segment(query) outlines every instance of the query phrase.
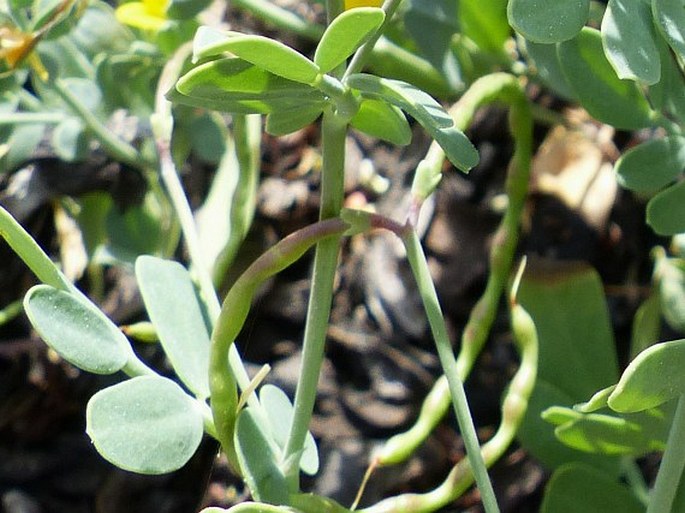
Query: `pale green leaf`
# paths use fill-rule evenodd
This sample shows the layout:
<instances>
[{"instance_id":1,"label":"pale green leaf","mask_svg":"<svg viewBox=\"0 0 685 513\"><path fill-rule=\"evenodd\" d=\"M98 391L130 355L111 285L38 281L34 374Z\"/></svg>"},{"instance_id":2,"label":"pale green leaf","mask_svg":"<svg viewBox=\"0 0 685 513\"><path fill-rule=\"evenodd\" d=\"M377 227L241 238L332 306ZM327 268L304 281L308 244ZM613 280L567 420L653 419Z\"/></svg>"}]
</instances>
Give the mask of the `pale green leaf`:
<instances>
[{"instance_id":1,"label":"pale green leaf","mask_svg":"<svg viewBox=\"0 0 685 513\"><path fill-rule=\"evenodd\" d=\"M685 339L654 344L642 352L629 364L608 400L609 407L618 412L637 412L658 406L679 396L685 391L685 374L683 370L685 366Z\"/></svg>"},{"instance_id":2,"label":"pale green leaf","mask_svg":"<svg viewBox=\"0 0 685 513\"><path fill-rule=\"evenodd\" d=\"M677 54L681 60L685 60L685 0L652 0L652 9L657 25L673 50Z\"/></svg>"},{"instance_id":3,"label":"pale green leaf","mask_svg":"<svg viewBox=\"0 0 685 513\"><path fill-rule=\"evenodd\" d=\"M341 64L349 57L365 42L371 37L384 21L386 15L382 9L371 7L363 7L345 11L335 18L325 31L315 51L314 61L322 73L327 73Z\"/></svg>"},{"instance_id":4,"label":"pale green leaf","mask_svg":"<svg viewBox=\"0 0 685 513\"><path fill-rule=\"evenodd\" d=\"M112 374L122 369L133 355L127 339L121 332L97 307L81 296L45 285L38 285L31 288L27 293L24 300L24 308L33 326L46 343L66 360L81 369L97 374Z\"/></svg>"},{"instance_id":5,"label":"pale green leaf","mask_svg":"<svg viewBox=\"0 0 685 513\"><path fill-rule=\"evenodd\" d=\"M411 129L402 111L396 107L381 100L369 99L364 99L361 103L360 108L351 121L350 124L355 128L374 137L376 137L397 145L402 146L409 144L412 136Z\"/></svg>"},{"instance_id":6,"label":"pale green leaf","mask_svg":"<svg viewBox=\"0 0 685 513\"><path fill-rule=\"evenodd\" d=\"M624 79L638 80L646 84L653 84L659 81L660 75L660 67L659 52L656 42L657 35L655 30L649 5L641 0L609 0L608 6L602 20L601 29L602 38L605 51L619 78Z\"/></svg>"},{"instance_id":7,"label":"pale green leaf","mask_svg":"<svg viewBox=\"0 0 685 513\"><path fill-rule=\"evenodd\" d=\"M277 136L289 134L307 126L314 122L321 114L325 104L312 104L285 110L281 110L268 114L266 122L266 131L270 134Z\"/></svg>"},{"instance_id":8,"label":"pale green leaf","mask_svg":"<svg viewBox=\"0 0 685 513\"><path fill-rule=\"evenodd\" d=\"M652 193L657 191L675 180L685 169L685 138L680 136L671 136L658 139L650 140L628 150L617 161L615 169L620 184L627 188L640 193Z\"/></svg>"},{"instance_id":9,"label":"pale green leaf","mask_svg":"<svg viewBox=\"0 0 685 513\"><path fill-rule=\"evenodd\" d=\"M647 208L647 221L654 231L661 235L673 235L685 232L685 182L680 182L661 192L649 201Z\"/></svg>"},{"instance_id":10,"label":"pale green leaf","mask_svg":"<svg viewBox=\"0 0 685 513\"><path fill-rule=\"evenodd\" d=\"M629 488L601 471L584 464L573 463L560 468L554 473L547 486L540 513L607 513L611 512L632 513L643 513L645 509L643 504L632 493Z\"/></svg>"},{"instance_id":11,"label":"pale green leaf","mask_svg":"<svg viewBox=\"0 0 685 513\"><path fill-rule=\"evenodd\" d=\"M574 37L581 29L587 21L589 14L590 0L509 0L507 11L508 18L511 26L528 40L539 43L554 43L568 40Z\"/></svg>"},{"instance_id":12,"label":"pale green leaf","mask_svg":"<svg viewBox=\"0 0 685 513\"><path fill-rule=\"evenodd\" d=\"M200 398L209 397L209 384L208 380L209 364L210 338L191 278L187 270L179 263L150 256L141 256L136 260L135 269L137 281L150 319L154 326L165 353L177 374L187 387Z\"/></svg>"},{"instance_id":13,"label":"pale green leaf","mask_svg":"<svg viewBox=\"0 0 685 513\"><path fill-rule=\"evenodd\" d=\"M642 92L635 82L619 79L604 53L599 31L591 28L585 28L574 38L558 45L559 60L567 80L579 99L582 106L594 117L617 128L630 130L646 127L652 124L650 107Z\"/></svg>"},{"instance_id":14,"label":"pale green leaf","mask_svg":"<svg viewBox=\"0 0 685 513\"><path fill-rule=\"evenodd\" d=\"M255 500L276 504L287 504L288 498L288 486L284 475L278 465L278 451L264 422L252 409L248 407L240 412L236 423L235 442L238 459L246 482Z\"/></svg>"},{"instance_id":15,"label":"pale green leaf","mask_svg":"<svg viewBox=\"0 0 685 513\"><path fill-rule=\"evenodd\" d=\"M275 75L297 82L308 84L314 83L320 71L318 66L297 51L273 39L257 35L239 35L232 33L225 35L222 40L218 40L217 31L211 28L201 27L196 37L201 41L194 45L194 59L197 60L225 53L233 54L250 63Z\"/></svg>"},{"instance_id":16,"label":"pale green leaf","mask_svg":"<svg viewBox=\"0 0 685 513\"><path fill-rule=\"evenodd\" d=\"M200 443L203 433L203 418L195 401L176 384L167 378L152 376L140 376L99 391L89 401L86 412L87 432L97 449L104 458L122 469L144 474L164 474L178 469L184 465L195 452Z\"/></svg>"}]
</instances>

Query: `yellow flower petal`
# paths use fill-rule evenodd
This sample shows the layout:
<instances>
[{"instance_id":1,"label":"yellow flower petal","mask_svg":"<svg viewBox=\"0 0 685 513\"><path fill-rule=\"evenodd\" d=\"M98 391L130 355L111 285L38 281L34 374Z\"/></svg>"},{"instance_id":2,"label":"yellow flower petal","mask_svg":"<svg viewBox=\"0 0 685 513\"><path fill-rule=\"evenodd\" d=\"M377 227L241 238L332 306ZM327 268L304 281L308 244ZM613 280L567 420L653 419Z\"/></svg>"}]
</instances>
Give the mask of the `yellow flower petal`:
<instances>
[{"instance_id":1,"label":"yellow flower petal","mask_svg":"<svg viewBox=\"0 0 685 513\"><path fill-rule=\"evenodd\" d=\"M344 5L345 10L347 10L358 7L381 7L383 3L383 0L345 0Z\"/></svg>"},{"instance_id":2,"label":"yellow flower petal","mask_svg":"<svg viewBox=\"0 0 685 513\"><path fill-rule=\"evenodd\" d=\"M131 2L123 4L116 8L115 14L118 21L124 24L137 28L156 32L160 30L167 21L163 11L160 16L154 12L150 12L145 4L141 2Z\"/></svg>"}]
</instances>

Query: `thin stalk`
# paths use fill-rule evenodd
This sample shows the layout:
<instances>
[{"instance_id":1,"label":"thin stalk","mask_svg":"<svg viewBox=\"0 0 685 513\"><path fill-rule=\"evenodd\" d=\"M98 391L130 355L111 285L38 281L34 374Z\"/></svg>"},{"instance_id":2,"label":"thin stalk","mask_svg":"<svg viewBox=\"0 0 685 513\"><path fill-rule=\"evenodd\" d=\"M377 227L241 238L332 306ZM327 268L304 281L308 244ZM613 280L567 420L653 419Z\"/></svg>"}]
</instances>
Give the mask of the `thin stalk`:
<instances>
[{"instance_id":1,"label":"thin stalk","mask_svg":"<svg viewBox=\"0 0 685 513\"><path fill-rule=\"evenodd\" d=\"M52 84L53 88L67 105L78 115L88 128L98 140L107 153L115 159L139 169L145 167L149 164L144 160L139 152L131 145L117 137L84 105L79 98L72 93L64 83L62 79L56 78Z\"/></svg>"},{"instance_id":2,"label":"thin stalk","mask_svg":"<svg viewBox=\"0 0 685 513\"><path fill-rule=\"evenodd\" d=\"M431 276L417 233L414 229L408 229L404 235L403 239L407 252L407 257L416 280L433 335L441 364L447 379L453 404L464 443L466 448L468 460L473 471L476 482L481 493L482 500L486 513L497 513L499 509L478 440L474 423L471 416L463 383L459 378L456 360L449 339L445 323Z\"/></svg>"},{"instance_id":3,"label":"thin stalk","mask_svg":"<svg viewBox=\"0 0 685 513\"><path fill-rule=\"evenodd\" d=\"M339 238L331 238L317 244L315 253L311 287L303 342L302 361L294 403L294 416L283 454L284 469L292 492L299 490L299 463L314 407L320 371L324 355L324 348L332 300L335 274L339 249ZM346 122L340 119L331 109L324 113L322 124L322 145L323 157L320 220L338 216L343 205Z\"/></svg>"},{"instance_id":4,"label":"thin stalk","mask_svg":"<svg viewBox=\"0 0 685 513\"><path fill-rule=\"evenodd\" d=\"M215 323L221 311L221 305L214 288L209 267L204 258L193 215L172 159L170 146L173 127L171 103L166 100L164 94L179 77L184 62L193 47L188 44L181 47L165 67L158 83L156 94L156 108L151 122L159 157L160 175L167 189L172 204L179 220L191 260L194 266L201 293L206 304L211 322ZM247 389L251 382L237 349L233 343L228 352L229 365L241 390ZM248 398L249 405L260 407L256 394L252 393Z\"/></svg>"},{"instance_id":5,"label":"thin stalk","mask_svg":"<svg viewBox=\"0 0 685 513\"><path fill-rule=\"evenodd\" d=\"M671 512L673 504L685 466L685 395L680 395L671 426L664 454L650 498L646 513L658 513Z\"/></svg>"},{"instance_id":6,"label":"thin stalk","mask_svg":"<svg viewBox=\"0 0 685 513\"><path fill-rule=\"evenodd\" d=\"M0 326L1 326L11 321L18 316L23 312L23 303L21 299L19 299L11 303L0 310Z\"/></svg>"},{"instance_id":7,"label":"thin stalk","mask_svg":"<svg viewBox=\"0 0 685 513\"><path fill-rule=\"evenodd\" d=\"M5 114L0 119L0 126L5 125L15 125L38 124L57 124L63 121L66 117L63 113L53 112L14 112L16 113Z\"/></svg>"},{"instance_id":8,"label":"thin stalk","mask_svg":"<svg viewBox=\"0 0 685 513\"><path fill-rule=\"evenodd\" d=\"M645 480L641 470L633 457L629 456L626 456L621 459L621 465L622 473L633 492L640 501L646 506L649 502L649 490L645 482Z\"/></svg>"}]
</instances>

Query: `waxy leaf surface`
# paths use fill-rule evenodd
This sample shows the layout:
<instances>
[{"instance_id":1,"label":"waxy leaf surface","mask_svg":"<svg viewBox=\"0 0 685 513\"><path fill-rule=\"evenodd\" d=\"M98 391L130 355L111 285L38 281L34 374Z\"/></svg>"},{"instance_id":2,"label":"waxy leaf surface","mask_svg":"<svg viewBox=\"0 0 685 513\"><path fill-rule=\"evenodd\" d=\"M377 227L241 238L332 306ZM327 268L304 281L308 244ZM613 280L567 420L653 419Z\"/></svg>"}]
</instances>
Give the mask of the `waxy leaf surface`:
<instances>
[{"instance_id":1,"label":"waxy leaf surface","mask_svg":"<svg viewBox=\"0 0 685 513\"><path fill-rule=\"evenodd\" d=\"M199 398L209 397L209 386L208 382L210 338L191 278L187 270L180 263L149 256L141 256L136 260L135 269L138 283L149 316L156 329L160 342L176 373L188 388Z\"/></svg>"},{"instance_id":2,"label":"waxy leaf surface","mask_svg":"<svg viewBox=\"0 0 685 513\"><path fill-rule=\"evenodd\" d=\"M343 12L333 20L324 33L315 52L314 61L322 73L327 73L343 63L349 57L365 42L371 37L384 21L386 15L382 9L371 7L362 7Z\"/></svg>"},{"instance_id":3,"label":"waxy leaf surface","mask_svg":"<svg viewBox=\"0 0 685 513\"><path fill-rule=\"evenodd\" d=\"M307 126L313 122L321 115L324 105L323 103L302 106L284 110L279 110L271 113L267 116L266 127L266 131L270 134L278 136L289 134Z\"/></svg>"},{"instance_id":4,"label":"waxy leaf surface","mask_svg":"<svg viewBox=\"0 0 685 513\"><path fill-rule=\"evenodd\" d=\"M564 41L572 38L581 30L588 18L590 1L586 0L509 0L507 12L510 25L528 40L540 43L554 43Z\"/></svg>"},{"instance_id":5,"label":"waxy leaf surface","mask_svg":"<svg viewBox=\"0 0 685 513\"><path fill-rule=\"evenodd\" d=\"M278 76L297 82L312 84L320 72L318 66L297 51L273 39L257 35L236 35L232 33L222 40L203 46L199 43L194 46L195 53L194 58L199 59L228 52L238 57ZM204 29L211 31L208 35L199 32L198 36L201 42L216 36L216 31L212 29Z\"/></svg>"},{"instance_id":6,"label":"waxy leaf surface","mask_svg":"<svg viewBox=\"0 0 685 513\"><path fill-rule=\"evenodd\" d=\"M258 113L265 114L278 110L290 109L314 103L322 103L325 99L319 91L308 86L276 75L239 58L223 58L198 65L178 80L177 87L168 94L170 100L193 106L238 113Z\"/></svg>"},{"instance_id":7,"label":"waxy leaf surface","mask_svg":"<svg viewBox=\"0 0 685 513\"><path fill-rule=\"evenodd\" d=\"M642 92L635 82L619 79L604 53L600 34L597 30L585 27L575 38L558 45L559 60L567 80L580 100L582 106L595 118L620 129L638 129L652 125L650 118L651 112L650 107Z\"/></svg>"},{"instance_id":8,"label":"waxy leaf surface","mask_svg":"<svg viewBox=\"0 0 685 513\"><path fill-rule=\"evenodd\" d=\"M236 422L235 442L238 459L246 481L253 496L256 500L276 504L287 504L288 498L288 488L285 476L277 464L279 460L279 452L264 421L253 409L248 407L241 411Z\"/></svg>"},{"instance_id":9,"label":"waxy leaf surface","mask_svg":"<svg viewBox=\"0 0 685 513\"><path fill-rule=\"evenodd\" d=\"M656 42L657 34L653 23L651 11L648 4L639 0L610 0L602 20L601 31L605 51L619 78L624 79L638 80L646 84L653 84L659 81L660 75L660 67L659 52Z\"/></svg>"},{"instance_id":10,"label":"waxy leaf surface","mask_svg":"<svg viewBox=\"0 0 685 513\"><path fill-rule=\"evenodd\" d=\"M195 452L203 436L203 417L193 399L171 380L157 376L140 376L99 391L89 401L86 412L87 430L97 449L104 458L123 469L144 474L161 474L171 472L183 466Z\"/></svg>"},{"instance_id":11,"label":"waxy leaf surface","mask_svg":"<svg viewBox=\"0 0 685 513\"><path fill-rule=\"evenodd\" d=\"M617 162L615 169L618 175L619 183L623 186L634 191L644 193L654 193L676 179L685 169L685 138L680 136L671 136L663 138L650 140L630 149L624 153Z\"/></svg>"},{"instance_id":12,"label":"waxy leaf surface","mask_svg":"<svg viewBox=\"0 0 685 513\"><path fill-rule=\"evenodd\" d=\"M641 353L629 364L608 400L609 406L614 410L620 412L635 412L658 406L685 393L685 374L683 370L685 366L685 339L682 339L653 345Z\"/></svg>"},{"instance_id":13,"label":"waxy leaf surface","mask_svg":"<svg viewBox=\"0 0 685 513\"><path fill-rule=\"evenodd\" d=\"M650 200L647 206L647 222L653 228L655 232L661 235L674 235L685 232L685 182L680 182L662 191Z\"/></svg>"},{"instance_id":14,"label":"waxy leaf surface","mask_svg":"<svg viewBox=\"0 0 685 513\"><path fill-rule=\"evenodd\" d=\"M685 0L652 0L652 9L657 25L673 50L677 54L681 60L685 60Z\"/></svg>"},{"instance_id":15,"label":"waxy leaf surface","mask_svg":"<svg viewBox=\"0 0 685 513\"><path fill-rule=\"evenodd\" d=\"M412 136L411 129L402 111L396 107L381 100L365 99L362 102L358 111L353 118L350 123L354 128L370 135L400 146L408 145Z\"/></svg>"},{"instance_id":16,"label":"waxy leaf surface","mask_svg":"<svg viewBox=\"0 0 685 513\"><path fill-rule=\"evenodd\" d=\"M466 136L459 130L454 127L453 119L431 96L407 83L395 80L381 78L365 74L357 74L351 76L348 81L348 85L359 90L363 96L386 101L403 110L417 120L436 141L440 144L449 160L459 169L465 172L469 170L478 163L478 153Z\"/></svg>"},{"instance_id":17,"label":"waxy leaf surface","mask_svg":"<svg viewBox=\"0 0 685 513\"><path fill-rule=\"evenodd\" d=\"M554 473L547 486L545 496L540 513L606 513L610 512L633 513L643 513L645 508L643 504L633 495L629 488L606 474L585 464L573 463L560 468Z\"/></svg>"},{"instance_id":18,"label":"waxy leaf surface","mask_svg":"<svg viewBox=\"0 0 685 513\"><path fill-rule=\"evenodd\" d=\"M84 298L46 285L38 285L31 288L27 293L24 300L24 308L33 326L47 344L66 360L81 369L97 374L112 374L122 369L133 355L129 342L120 330L94 305Z\"/></svg>"}]
</instances>

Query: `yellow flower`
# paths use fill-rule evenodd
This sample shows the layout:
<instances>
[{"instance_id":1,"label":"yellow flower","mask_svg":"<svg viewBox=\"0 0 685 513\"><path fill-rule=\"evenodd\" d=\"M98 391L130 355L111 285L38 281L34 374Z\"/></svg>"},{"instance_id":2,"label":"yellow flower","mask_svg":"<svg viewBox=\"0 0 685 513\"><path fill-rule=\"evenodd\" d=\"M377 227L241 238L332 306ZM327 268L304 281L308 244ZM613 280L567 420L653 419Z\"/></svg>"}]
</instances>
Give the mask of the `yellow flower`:
<instances>
[{"instance_id":1,"label":"yellow flower","mask_svg":"<svg viewBox=\"0 0 685 513\"><path fill-rule=\"evenodd\" d=\"M381 7L383 3L383 0L344 0L344 6L345 10L347 10L358 7Z\"/></svg>"},{"instance_id":2,"label":"yellow flower","mask_svg":"<svg viewBox=\"0 0 685 513\"><path fill-rule=\"evenodd\" d=\"M115 10L116 18L122 23L137 28L154 32L159 31L168 20L166 14L169 0L141 0L122 4Z\"/></svg>"},{"instance_id":3,"label":"yellow flower","mask_svg":"<svg viewBox=\"0 0 685 513\"><path fill-rule=\"evenodd\" d=\"M36 45L43 33L25 33L16 28L3 25L0 29L0 60L4 60L7 66L11 70L15 69L25 60L29 64L42 80L47 80L48 74L39 57L33 51Z\"/></svg>"}]
</instances>

